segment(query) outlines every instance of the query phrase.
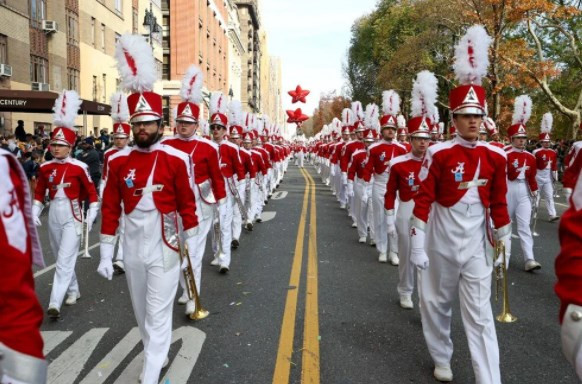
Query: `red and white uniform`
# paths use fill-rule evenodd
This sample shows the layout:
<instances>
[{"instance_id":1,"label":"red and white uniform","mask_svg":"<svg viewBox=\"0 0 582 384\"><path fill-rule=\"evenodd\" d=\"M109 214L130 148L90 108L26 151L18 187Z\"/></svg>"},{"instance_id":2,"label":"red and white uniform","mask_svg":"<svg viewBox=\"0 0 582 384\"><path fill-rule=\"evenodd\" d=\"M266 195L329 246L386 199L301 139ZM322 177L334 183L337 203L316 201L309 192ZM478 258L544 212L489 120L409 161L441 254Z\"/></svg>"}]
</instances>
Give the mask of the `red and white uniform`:
<instances>
[{"instance_id":1,"label":"red and white uniform","mask_svg":"<svg viewBox=\"0 0 582 384\"><path fill-rule=\"evenodd\" d=\"M576 370L578 376L582 381L582 349L580 344L582 339L582 322L579 317L582 313L582 231L580 230L582 221L582 177L579 177L573 189L569 209L561 216L559 231L561 250L555 262L555 270L558 281L555 286L555 291L561 302L560 313L562 349L566 357Z\"/></svg>"},{"instance_id":2,"label":"red and white uniform","mask_svg":"<svg viewBox=\"0 0 582 384\"><path fill-rule=\"evenodd\" d=\"M348 200L346 185L342 182L341 161L343 152L344 153L347 143L348 142L342 141L338 141L340 142L330 144L329 148L331 152L330 157L330 174L332 177L332 188L333 192L336 196L336 199L343 205L347 204Z\"/></svg>"},{"instance_id":3,"label":"red and white uniform","mask_svg":"<svg viewBox=\"0 0 582 384\"><path fill-rule=\"evenodd\" d=\"M255 183L256 175L256 168L253 163L252 160L251 152L240 146L239 152L241 163L245 171L245 177L237 185L239 195L247 215L247 223L252 222L249 213L249 206L245 205L247 201L247 192L251 194L250 183ZM242 216L238 205L234 208L232 226L232 235L233 239L239 240L242 229Z\"/></svg>"},{"instance_id":4,"label":"red and white uniform","mask_svg":"<svg viewBox=\"0 0 582 384\"><path fill-rule=\"evenodd\" d=\"M70 158L60 160L52 160L42 164L39 171L39 175L35 191L35 205L42 206L47 189L51 201L48 220L49 240L52 252L57 261L49 305L49 307L60 309L65 295L79 295L79 287L74 269L76 263L82 229L82 215L81 202L88 198L92 207L98 206L98 198L96 190L88 171L87 165L81 161Z\"/></svg>"},{"instance_id":5,"label":"red and white uniform","mask_svg":"<svg viewBox=\"0 0 582 384\"><path fill-rule=\"evenodd\" d=\"M352 155L352 160L347 172L348 180L348 190L353 193L353 212L357 226L358 234L359 238L367 238L368 230L369 226L371 229L371 238L374 239L373 225L371 225L371 217L368 216L371 211L371 207L369 203L372 193L371 176L366 167L368 159L368 153L366 149L357 149Z\"/></svg>"},{"instance_id":6,"label":"red and white uniform","mask_svg":"<svg viewBox=\"0 0 582 384\"><path fill-rule=\"evenodd\" d=\"M2 382L46 383L47 367L43 353L43 341L39 330L42 323L43 313L35 292L32 264L44 268L44 262L38 236L31 212L31 200L27 178L18 160L8 151L0 149L0 232L0 261L2 265L0 276L2 283L0 287L0 338L0 352L3 356L2 369L0 373Z\"/></svg>"},{"instance_id":7,"label":"red and white uniform","mask_svg":"<svg viewBox=\"0 0 582 384\"><path fill-rule=\"evenodd\" d=\"M251 184L251 205L249 213L249 218L253 221L260 217L264 203L267 197L267 196L262 193L266 190L264 186L264 180L269 172L264 160L264 155L260 147L255 147L250 150L253 167L256 177Z\"/></svg>"},{"instance_id":8,"label":"red and white uniform","mask_svg":"<svg viewBox=\"0 0 582 384\"><path fill-rule=\"evenodd\" d=\"M399 141L400 144L405 148L407 153L411 152L412 148L411 144L409 142L405 141Z\"/></svg>"},{"instance_id":9,"label":"red and white uniform","mask_svg":"<svg viewBox=\"0 0 582 384\"><path fill-rule=\"evenodd\" d=\"M390 171L384 201L384 207L386 211L387 220L395 225L398 238L399 261L399 281L397 288L399 295L411 297L414 287L415 266L410 262L410 242L409 227L410 219L414 205L414 197L418 192L420 187L420 183L418 175L422 164L422 158L416 157L410 152L392 159L389 164ZM397 195L399 202L397 210L396 205Z\"/></svg>"},{"instance_id":10,"label":"red and white uniform","mask_svg":"<svg viewBox=\"0 0 582 384\"><path fill-rule=\"evenodd\" d=\"M536 176L536 180L540 192L537 197L537 203L539 203L539 199L543 196L546 203L547 210L550 217L556 217L556 212L553 195L554 193L554 182L557 181L557 154L552 148L539 148L533 151L533 154L536 159L537 171Z\"/></svg>"},{"instance_id":11,"label":"red and white uniform","mask_svg":"<svg viewBox=\"0 0 582 384\"><path fill-rule=\"evenodd\" d=\"M564 167L565 167L562 180L563 185L563 189L567 197L572 194L572 190L576 184L582 169L582 141L578 141L573 144L564 161Z\"/></svg>"},{"instance_id":12,"label":"red and white uniform","mask_svg":"<svg viewBox=\"0 0 582 384\"><path fill-rule=\"evenodd\" d=\"M273 193L275 189L277 184L278 174L277 156L275 147L271 142L267 142L263 143L264 150L266 150L269 155L269 161L272 167L269 169L268 186L269 186L268 191L269 197Z\"/></svg>"},{"instance_id":13,"label":"red and white uniform","mask_svg":"<svg viewBox=\"0 0 582 384\"><path fill-rule=\"evenodd\" d=\"M381 254L386 254L388 250L388 242L386 217L386 213L384 207L384 200L389 173L388 163L394 158L406 154L406 148L395 140L390 142L382 140L373 144L369 148L369 157L366 166L366 170L372 175L373 179L372 197L373 217L376 237L375 239L377 251ZM390 252L397 254L398 250L397 238L392 235L390 243Z\"/></svg>"},{"instance_id":14,"label":"red and white uniform","mask_svg":"<svg viewBox=\"0 0 582 384\"><path fill-rule=\"evenodd\" d=\"M495 141L491 141L489 142L488 143L488 144L496 147L499 148L503 149L505 146L506 145L500 142Z\"/></svg>"},{"instance_id":15,"label":"red and white uniform","mask_svg":"<svg viewBox=\"0 0 582 384\"><path fill-rule=\"evenodd\" d=\"M506 178L506 156L502 150L479 142L468 142L460 137L429 147L419 173L420 191L414 198L413 218L411 222L411 251L416 251L422 232L427 235L420 245L426 251L430 264L427 270L421 273L419 293L424 336L431 356L437 366L448 366L454 349L450 336L451 313L452 305L458 294L460 299L464 325L473 362L477 383L500 383L499 358L495 326L490 303L490 293L492 270L492 250L487 234L488 221L486 217L489 213L499 236L507 236L511 227L506 200L507 183Z\"/></svg>"},{"instance_id":16,"label":"red and white uniform","mask_svg":"<svg viewBox=\"0 0 582 384\"><path fill-rule=\"evenodd\" d=\"M532 206L533 193L538 190L536 179L536 158L530 153L512 146L507 149L507 161L508 183L507 203L509 216L515 220L517 225L517 230L519 235L524 261L534 260L533 249L533 240L530 225ZM508 264L511 253L511 236L506 245L506 259Z\"/></svg>"}]
</instances>

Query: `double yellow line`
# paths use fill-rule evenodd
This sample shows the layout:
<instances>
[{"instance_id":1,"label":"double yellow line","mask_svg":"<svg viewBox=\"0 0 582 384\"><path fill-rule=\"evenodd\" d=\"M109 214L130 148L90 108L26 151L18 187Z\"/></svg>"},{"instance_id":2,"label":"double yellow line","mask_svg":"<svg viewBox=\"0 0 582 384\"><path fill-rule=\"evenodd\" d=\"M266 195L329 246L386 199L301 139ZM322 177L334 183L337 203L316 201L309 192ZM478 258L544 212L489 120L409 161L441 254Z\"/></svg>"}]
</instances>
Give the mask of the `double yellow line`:
<instances>
[{"instance_id":1,"label":"double yellow line","mask_svg":"<svg viewBox=\"0 0 582 384\"><path fill-rule=\"evenodd\" d=\"M273 384L285 384L289 383L290 370L292 359L298 296L300 288L300 280L303 257L305 226L307 221L309 196L311 194L309 218L308 251L304 327L302 357L302 368L301 383L320 384L319 336L318 303L318 275L316 213L315 182L308 172L300 168L306 184L303 198L303 202L289 284L293 289L288 290L285 307L273 380Z\"/></svg>"}]
</instances>

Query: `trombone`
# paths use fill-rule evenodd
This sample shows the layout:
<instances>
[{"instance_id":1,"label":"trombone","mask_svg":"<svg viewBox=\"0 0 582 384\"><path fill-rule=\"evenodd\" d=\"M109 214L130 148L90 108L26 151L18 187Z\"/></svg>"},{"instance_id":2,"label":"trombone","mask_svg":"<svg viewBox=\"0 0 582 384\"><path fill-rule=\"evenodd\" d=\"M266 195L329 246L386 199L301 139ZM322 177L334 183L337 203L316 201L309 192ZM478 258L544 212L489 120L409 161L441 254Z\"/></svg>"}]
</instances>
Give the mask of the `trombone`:
<instances>
[{"instance_id":1,"label":"trombone","mask_svg":"<svg viewBox=\"0 0 582 384\"><path fill-rule=\"evenodd\" d=\"M500 285L503 292L503 296L502 311L496 318L497 321L503 323L511 323L517 321L517 317L511 314L509 300L507 278L506 255L504 241L498 240L495 245L494 262L496 261L499 256L502 256L501 264L496 267L494 265L494 270L496 282L495 297L496 303L499 297Z\"/></svg>"},{"instance_id":2,"label":"trombone","mask_svg":"<svg viewBox=\"0 0 582 384\"><path fill-rule=\"evenodd\" d=\"M196 284L192 266L192 263L187 250L187 246L179 241L180 251L181 267L187 289L186 290L189 299L194 301L196 309L192 314L188 315L191 320L200 320L206 318L209 314L209 312L203 308L202 308ZM186 267L182 269L182 265L184 265L184 259L186 259Z\"/></svg>"},{"instance_id":3,"label":"trombone","mask_svg":"<svg viewBox=\"0 0 582 384\"><path fill-rule=\"evenodd\" d=\"M224 254L222 246L222 236L221 229L220 214L219 210L218 205L216 202L213 206L214 219L213 220L213 227L214 239L215 241L218 245L218 254L220 258L223 254Z\"/></svg>"}]
</instances>

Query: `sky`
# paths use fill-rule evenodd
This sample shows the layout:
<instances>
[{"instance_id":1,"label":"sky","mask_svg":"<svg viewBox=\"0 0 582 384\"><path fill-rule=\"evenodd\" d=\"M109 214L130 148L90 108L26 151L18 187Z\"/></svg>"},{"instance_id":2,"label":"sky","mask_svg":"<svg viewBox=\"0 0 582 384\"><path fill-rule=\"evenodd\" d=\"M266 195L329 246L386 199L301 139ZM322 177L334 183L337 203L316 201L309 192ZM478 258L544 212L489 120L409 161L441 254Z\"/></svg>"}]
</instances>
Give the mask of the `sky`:
<instances>
[{"instance_id":1,"label":"sky","mask_svg":"<svg viewBox=\"0 0 582 384\"><path fill-rule=\"evenodd\" d=\"M345 61L351 35L350 30L354 21L361 16L370 13L375 7L377 0L260 0L261 22L267 33L269 55L281 57L282 64L283 106L285 110L301 107L304 114L311 115L317 106L321 93L336 90L340 93L345 81L342 72L342 65ZM293 89L298 85L311 91L306 104L299 103L292 105L291 98L286 92Z\"/></svg>"}]
</instances>

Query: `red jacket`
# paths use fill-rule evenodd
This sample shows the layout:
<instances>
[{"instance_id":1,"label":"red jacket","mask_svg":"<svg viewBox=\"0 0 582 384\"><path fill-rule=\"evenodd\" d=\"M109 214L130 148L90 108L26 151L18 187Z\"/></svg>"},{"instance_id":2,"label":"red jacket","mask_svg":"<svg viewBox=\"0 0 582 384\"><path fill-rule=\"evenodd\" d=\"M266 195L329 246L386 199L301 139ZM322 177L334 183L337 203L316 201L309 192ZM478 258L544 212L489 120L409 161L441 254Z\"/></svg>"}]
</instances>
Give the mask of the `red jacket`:
<instances>
[{"instance_id":1,"label":"red jacket","mask_svg":"<svg viewBox=\"0 0 582 384\"><path fill-rule=\"evenodd\" d=\"M250 151L251 155L252 162L254 167L255 174L261 173L262 175L266 175L268 170L265 164L263 157L263 153L260 151L255 147Z\"/></svg>"},{"instance_id":2,"label":"red jacket","mask_svg":"<svg viewBox=\"0 0 582 384\"><path fill-rule=\"evenodd\" d=\"M576 184L582 169L582 141L578 141L573 144L564 162L566 168L565 169L562 182L563 184L563 188L568 188L573 189Z\"/></svg>"},{"instance_id":3,"label":"red jacket","mask_svg":"<svg viewBox=\"0 0 582 384\"><path fill-rule=\"evenodd\" d=\"M388 142L383 140L373 144L368 148L369 152L369 159L366 167L370 174L383 174L387 170L389 162L391 159L406 153L406 148L401 144L396 141Z\"/></svg>"},{"instance_id":4,"label":"red jacket","mask_svg":"<svg viewBox=\"0 0 582 384\"><path fill-rule=\"evenodd\" d=\"M340 160L340 168L342 173L347 173L351 159L352 155L356 150L361 149L366 149L364 143L360 141L352 141L347 143L343 146L341 155Z\"/></svg>"},{"instance_id":5,"label":"red jacket","mask_svg":"<svg viewBox=\"0 0 582 384\"><path fill-rule=\"evenodd\" d=\"M457 203L465 194L468 189L460 189L460 183L473 180L478 164L480 164L479 179L486 180L486 185L478 187L479 196L484 207L491 209L491 215L495 228L500 228L510 223L507 207L506 196L507 190L506 169L507 165L505 153L501 150L481 142L468 143L459 137L455 139L429 147L424 158L419 176L421 184L419 193L414 197L415 204L413 215L426 223L429 218L430 208L434 201L445 207L450 207Z\"/></svg>"},{"instance_id":6,"label":"red jacket","mask_svg":"<svg viewBox=\"0 0 582 384\"><path fill-rule=\"evenodd\" d=\"M418 175L420 171L423 159L415 157L411 152L406 154L392 159L389 164L389 177L385 197L385 210L394 210L397 193L400 200L404 202L408 202L416 196L420 188L420 183Z\"/></svg>"},{"instance_id":7,"label":"red jacket","mask_svg":"<svg viewBox=\"0 0 582 384\"><path fill-rule=\"evenodd\" d=\"M249 175L250 178L253 179L256 177L257 169L252 160L251 152L241 147L240 150L239 154L241 159L241 162L245 169L245 175Z\"/></svg>"},{"instance_id":8,"label":"red jacket","mask_svg":"<svg viewBox=\"0 0 582 384\"><path fill-rule=\"evenodd\" d=\"M503 149L505 146L506 145L500 142L492 141L491 141L489 142L488 143L488 144L496 147L499 148Z\"/></svg>"},{"instance_id":9,"label":"red jacket","mask_svg":"<svg viewBox=\"0 0 582 384\"><path fill-rule=\"evenodd\" d=\"M556 152L552 149L548 148L538 148L532 152L536 160L536 165L538 170L550 169L553 171L557 171L557 156Z\"/></svg>"},{"instance_id":10,"label":"red jacket","mask_svg":"<svg viewBox=\"0 0 582 384\"><path fill-rule=\"evenodd\" d=\"M368 158L368 154L366 150L359 149L352 154L352 160L347 172L348 176L348 180L354 180L356 176L365 182L369 182L371 178L371 174L366 170L366 163Z\"/></svg>"},{"instance_id":11,"label":"red jacket","mask_svg":"<svg viewBox=\"0 0 582 384\"><path fill-rule=\"evenodd\" d=\"M165 214L177 211L181 215L184 231L198 226L195 198L191 183L191 161L189 157L179 150L156 142L147 151L134 147L127 157L121 154L113 155L109 162L110 169L108 179L104 191L102 205L102 218L101 235L114 236L118 228L122 209L122 202L125 214L128 215L135 209L142 197L139 192L142 188L146 187L149 176L153 173L152 185L163 185L163 189L152 193L154 204L160 213Z\"/></svg>"},{"instance_id":12,"label":"red jacket","mask_svg":"<svg viewBox=\"0 0 582 384\"><path fill-rule=\"evenodd\" d=\"M533 192L538 190L537 182L535 178L536 174L536 160L533 155L525 150L521 150L511 146L506 152L507 160L507 174L508 180L513 181L517 179L519 175L523 172L528 183L530 191Z\"/></svg>"},{"instance_id":13,"label":"red jacket","mask_svg":"<svg viewBox=\"0 0 582 384\"><path fill-rule=\"evenodd\" d=\"M104 152L103 159L102 177L102 181L105 181L107 176L108 164L109 157L114 154L118 152L119 152L120 149L116 147L112 147L110 148Z\"/></svg>"},{"instance_id":14,"label":"red jacket","mask_svg":"<svg viewBox=\"0 0 582 384\"><path fill-rule=\"evenodd\" d=\"M236 145L224 139L220 144L219 148L220 156L220 166L222 174L226 178L230 178L236 174L239 180L243 180L245 177L245 170L243 165L242 165L239 153L239 147Z\"/></svg>"},{"instance_id":15,"label":"red jacket","mask_svg":"<svg viewBox=\"0 0 582 384\"><path fill-rule=\"evenodd\" d=\"M338 164L340 160L343 149L345 147L346 143L347 142L342 141L340 141L342 142L334 143L331 156L330 161L333 164Z\"/></svg>"},{"instance_id":16,"label":"red jacket","mask_svg":"<svg viewBox=\"0 0 582 384\"><path fill-rule=\"evenodd\" d=\"M60 185L69 200L77 200L82 201L88 198L91 203L98 202L98 197L95 187L89 175L87 165L80 161L69 157L63 160L52 160L41 164L37 183L35 191L35 200L43 203L46 190L49 189L49 196L52 201L58 190Z\"/></svg>"},{"instance_id":17,"label":"red jacket","mask_svg":"<svg viewBox=\"0 0 582 384\"><path fill-rule=\"evenodd\" d=\"M407 153L411 152L412 148L411 144L408 142L399 142L401 145L405 147L406 151L406 153Z\"/></svg>"},{"instance_id":18,"label":"red jacket","mask_svg":"<svg viewBox=\"0 0 582 384\"><path fill-rule=\"evenodd\" d=\"M270 157L269 153L264 147L260 146L255 146L257 147L253 147L253 149L261 154L263 164L266 170L273 168L270 161Z\"/></svg>"}]
</instances>

